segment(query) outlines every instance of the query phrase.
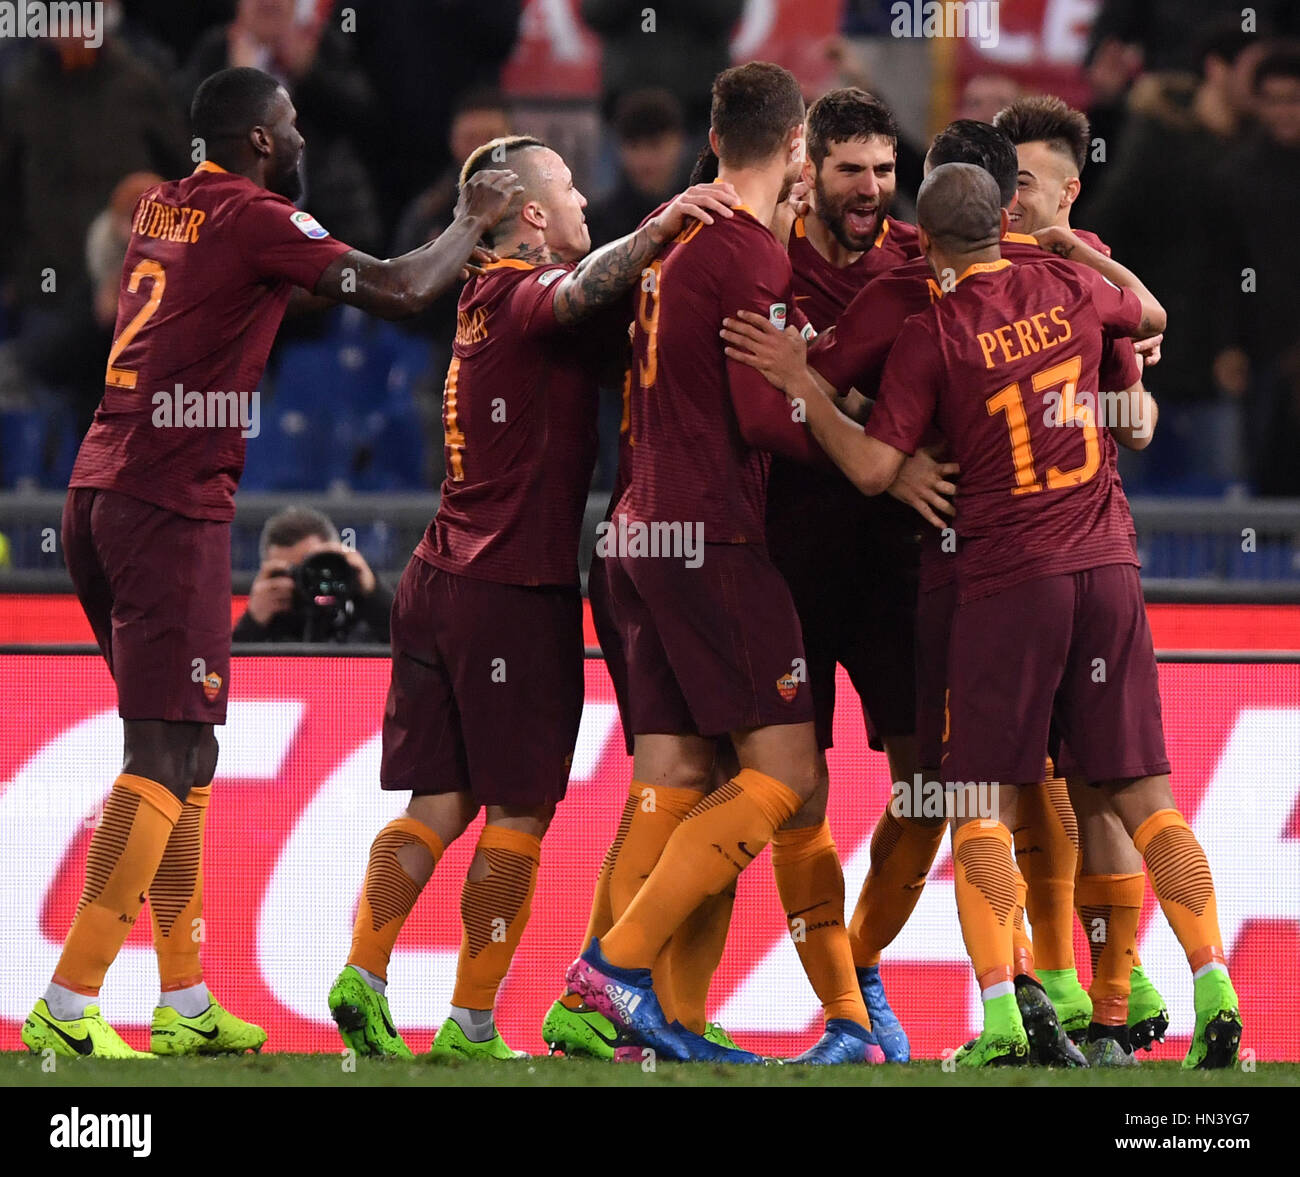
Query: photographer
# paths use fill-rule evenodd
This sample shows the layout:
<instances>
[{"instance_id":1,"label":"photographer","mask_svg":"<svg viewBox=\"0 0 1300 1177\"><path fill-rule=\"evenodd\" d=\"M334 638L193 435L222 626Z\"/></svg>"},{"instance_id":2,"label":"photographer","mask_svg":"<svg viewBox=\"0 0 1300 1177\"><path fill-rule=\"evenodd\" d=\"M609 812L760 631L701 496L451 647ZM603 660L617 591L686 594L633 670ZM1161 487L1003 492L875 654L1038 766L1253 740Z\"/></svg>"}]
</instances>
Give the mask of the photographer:
<instances>
[{"instance_id":1,"label":"photographer","mask_svg":"<svg viewBox=\"0 0 1300 1177\"><path fill-rule=\"evenodd\" d=\"M262 564L250 590L247 609L233 630L235 642L285 641L388 642L392 592L380 582L358 551L345 549L332 522L317 510L294 507L275 514L265 523L259 543Z\"/></svg>"}]
</instances>

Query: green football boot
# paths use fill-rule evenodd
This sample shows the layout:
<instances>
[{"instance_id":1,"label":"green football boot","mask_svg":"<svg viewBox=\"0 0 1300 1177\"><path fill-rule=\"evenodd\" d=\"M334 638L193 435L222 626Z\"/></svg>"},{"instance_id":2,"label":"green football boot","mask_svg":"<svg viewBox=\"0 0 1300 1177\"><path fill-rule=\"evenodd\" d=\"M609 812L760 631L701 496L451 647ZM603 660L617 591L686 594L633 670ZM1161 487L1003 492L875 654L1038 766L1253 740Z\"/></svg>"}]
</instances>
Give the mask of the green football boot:
<instances>
[{"instance_id":1,"label":"green football boot","mask_svg":"<svg viewBox=\"0 0 1300 1177\"><path fill-rule=\"evenodd\" d=\"M460 1026L453 1018L447 1018L439 1029L430 1051L432 1057L445 1060L453 1059L492 1060L512 1060L528 1058L527 1052L513 1050L504 1042L498 1030L489 1040L478 1042L469 1040Z\"/></svg>"},{"instance_id":2,"label":"green football boot","mask_svg":"<svg viewBox=\"0 0 1300 1177\"><path fill-rule=\"evenodd\" d=\"M1163 998L1146 975L1141 966L1135 966L1131 972L1131 986L1128 1019L1131 1043L1134 1050L1141 1049L1151 1051L1153 1041L1163 1041L1169 1023L1167 1009Z\"/></svg>"},{"instance_id":3,"label":"green football boot","mask_svg":"<svg viewBox=\"0 0 1300 1177\"><path fill-rule=\"evenodd\" d=\"M328 999L330 1012L346 1045L358 1055L412 1059L414 1055L395 1029L386 996L373 989L353 966L347 965L331 987Z\"/></svg>"},{"instance_id":4,"label":"green football boot","mask_svg":"<svg viewBox=\"0 0 1300 1177\"><path fill-rule=\"evenodd\" d=\"M727 1049L736 1050L740 1049L724 1028L719 1023L707 1023L703 1036L709 1042Z\"/></svg>"},{"instance_id":5,"label":"green football boot","mask_svg":"<svg viewBox=\"0 0 1300 1177\"><path fill-rule=\"evenodd\" d=\"M151 1059L154 1054L133 1050L102 1017L98 1004L88 1005L79 1019L55 1019L43 997L27 1017L21 1029L21 1041L33 1053L40 1054L51 1049L56 1057L107 1059Z\"/></svg>"},{"instance_id":6,"label":"green football boot","mask_svg":"<svg viewBox=\"0 0 1300 1177\"><path fill-rule=\"evenodd\" d=\"M1090 997L1079 981L1076 968L1055 970L1037 969L1037 974L1054 1008L1062 1030L1074 1041L1078 1042L1085 1036L1092 1018L1093 1008Z\"/></svg>"},{"instance_id":7,"label":"green football boot","mask_svg":"<svg viewBox=\"0 0 1300 1177\"><path fill-rule=\"evenodd\" d=\"M152 1022L151 1049L157 1055L176 1056L198 1054L241 1054L247 1051L259 1052L267 1038L266 1030L226 1012L213 997L206 1010L194 1017L185 1017L172 1007L160 1006L155 1009Z\"/></svg>"},{"instance_id":8,"label":"green football boot","mask_svg":"<svg viewBox=\"0 0 1300 1177\"><path fill-rule=\"evenodd\" d=\"M1028 1063L1030 1058L1030 1044L1013 992L984 1003L984 1028L979 1037L960 1048L954 1056L957 1066L973 1068L1006 1065L1019 1065Z\"/></svg>"},{"instance_id":9,"label":"green football boot","mask_svg":"<svg viewBox=\"0 0 1300 1177\"><path fill-rule=\"evenodd\" d=\"M618 1031L607 1018L581 1001L577 1008L568 1008L562 998L555 1001L545 1017L542 1029L543 1040L552 1054L561 1053L570 1057L581 1055L603 1060L613 1060L618 1039Z\"/></svg>"},{"instance_id":10,"label":"green football boot","mask_svg":"<svg viewBox=\"0 0 1300 1177\"><path fill-rule=\"evenodd\" d=\"M1242 1024L1237 996L1225 969L1214 967L1194 980L1194 996L1196 1019L1191 1045L1182 1063L1183 1069L1221 1069L1235 1066L1242 1032Z\"/></svg>"}]
</instances>

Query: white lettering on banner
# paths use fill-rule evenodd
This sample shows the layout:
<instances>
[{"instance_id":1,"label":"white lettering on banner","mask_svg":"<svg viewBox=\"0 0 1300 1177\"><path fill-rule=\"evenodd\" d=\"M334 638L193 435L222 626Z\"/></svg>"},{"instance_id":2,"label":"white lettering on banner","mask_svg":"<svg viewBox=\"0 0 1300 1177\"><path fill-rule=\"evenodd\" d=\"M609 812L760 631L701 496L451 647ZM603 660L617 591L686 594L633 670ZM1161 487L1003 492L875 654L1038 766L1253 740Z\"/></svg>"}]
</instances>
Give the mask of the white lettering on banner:
<instances>
[{"instance_id":1,"label":"white lettering on banner","mask_svg":"<svg viewBox=\"0 0 1300 1177\"><path fill-rule=\"evenodd\" d=\"M1191 823L1209 861L1214 878L1217 908L1225 953L1231 961L1232 950L1244 926L1251 920L1300 920L1300 841L1284 838L1300 789L1300 709L1241 709L1223 747L1205 795ZM1170 1013L1169 1035L1188 1035L1195 1028L1192 989L1186 957L1163 915L1156 913L1138 950L1152 982L1164 996Z\"/></svg>"},{"instance_id":2,"label":"white lettering on banner","mask_svg":"<svg viewBox=\"0 0 1300 1177\"><path fill-rule=\"evenodd\" d=\"M47 937L40 924L49 891L71 846L86 830L86 819L105 798L122 764L122 724L115 711L103 711L58 734L26 762L0 794L0 896L4 897L6 917L19 923L6 929L6 942L16 945L0 972L0 1019L23 1020L55 968L62 946ZM242 778L275 779L300 721L303 705L296 699L230 701L227 727L222 731L218 778L228 773ZM103 990L102 1011L110 1022L148 1025L159 983L154 948L125 945L110 969Z\"/></svg>"},{"instance_id":3,"label":"white lettering on banner","mask_svg":"<svg viewBox=\"0 0 1300 1177\"><path fill-rule=\"evenodd\" d=\"M258 961L267 985L280 1001L302 1018L323 1024L330 1023L322 998L349 952L354 912L364 879L371 840L381 827L404 810L409 794L378 789L382 736L376 734L348 757L315 794L286 841L266 890L258 920ZM442 1021L454 987L457 950L416 950L398 946L393 952L388 973L391 1009L396 1023L406 1028L436 1028ZM613 703L587 703L584 708L570 773L571 786L579 786L593 775L619 716ZM302 952L301 929L311 928L314 947L309 955Z\"/></svg>"},{"instance_id":4,"label":"white lettering on banner","mask_svg":"<svg viewBox=\"0 0 1300 1177\"><path fill-rule=\"evenodd\" d=\"M582 38L582 29L577 19L576 7L568 0L535 0L525 6L522 16L521 35L527 39L544 39L549 41L551 53L556 63L572 63L584 61L588 55Z\"/></svg>"}]
</instances>

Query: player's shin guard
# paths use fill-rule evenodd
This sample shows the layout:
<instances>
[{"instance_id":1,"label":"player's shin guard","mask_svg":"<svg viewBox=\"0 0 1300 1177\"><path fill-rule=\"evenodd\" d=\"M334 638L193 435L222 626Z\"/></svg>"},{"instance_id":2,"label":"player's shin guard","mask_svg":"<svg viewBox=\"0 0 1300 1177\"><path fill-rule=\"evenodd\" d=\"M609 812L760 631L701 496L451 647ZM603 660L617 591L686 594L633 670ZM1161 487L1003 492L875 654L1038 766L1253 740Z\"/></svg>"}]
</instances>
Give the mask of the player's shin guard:
<instances>
[{"instance_id":1,"label":"player's shin guard","mask_svg":"<svg viewBox=\"0 0 1300 1177\"><path fill-rule=\"evenodd\" d=\"M773 838L772 860L778 891L801 963L825 1012L825 1020L846 1019L869 1030L871 1026L855 971L853 957L843 921L844 883L841 865L828 823L824 818L820 826L777 830Z\"/></svg>"},{"instance_id":2,"label":"player's shin guard","mask_svg":"<svg viewBox=\"0 0 1300 1177\"><path fill-rule=\"evenodd\" d=\"M492 1010L498 991L528 921L539 866L540 838L520 831L490 824L482 829L473 861L462 890L461 905L463 933L452 1005L471 1010Z\"/></svg>"},{"instance_id":3,"label":"player's shin guard","mask_svg":"<svg viewBox=\"0 0 1300 1177\"><path fill-rule=\"evenodd\" d=\"M53 983L84 995L97 994L107 971L134 924L182 810L182 802L159 782L129 774L119 775L105 803L101 821L92 838L88 852L84 885L78 909L54 974Z\"/></svg>"},{"instance_id":4,"label":"player's shin guard","mask_svg":"<svg viewBox=\"0 0 1300 1177\"><path fill-rule=\"evenodd\" d=\"M1051 970L1074 968L1073 945L1074 884L1079 842L1078 824L1069 800L1065 780L1048 774L1049 778L1037 785L1020 789L1017 807L1016 860L1028 886L1026 909L1033 933L1035 959L1041 968Z\"/></svg>"},{"instance_id":5,"label":"player's shin guard","mask_svg":"<svg viewBox=\"0 0 1300 1177\"><path fill-rule=\"evenodd\" d=\"M1133 842L1145 861L1154 891L1165 915L1184 949L1194 975L1209 967L1225 967L1214 885L1208 861L1200 844L1180 813L1173 809L1162 809L1151 815L1134 831Z\"/></svg>"},{"instance_id":6,"label":"player's shin guard","mask_svg":"<svg viewBox=\"0 0 1300 1177\"><path fill-rule=\"evenodd\" d=\"M931 827L909 819L898 819L887 807L876 825L870 848L870 868L849 925L850 944L855 965L861 969L878 965L883 951L901 931L919 900L927 875L942 842L946 827L943 822Z\"/></svg>"},{"instance_id":7,"label":"player's shin guard","mask_svg":"<svg viewBox=\"0 0 1300 1177\"><path fill-rule=\"evenodd\" d=\"M1136 940L1145 884L1144 874L1080 876L1076 892L1078 914L1090 947L1093 977L1089 992L1093 1007L1092 1022L1098 1026L1127 1027L1131 974L1136 958Z\"/></svg>"},{"instance_id":8,"label":"player's shin guard","mask_svg":"<svg viewBox=\"0 0 1300 1177\"><path fill-rule=\"evenodd\" d=\"M650 968L668 940L705 898L722 892L762 850L777 829L798 809L803 799L779 780L746 768L699 803L673 833L652 873L629 907L601 943L605 960L620 968Z\"/></svg>"},{"instance_id":9,"label":"player's shin guard","mask_svg":"<svg viewBox=\"0 0 1300 1177\"><path fill-rule=\"evenodd\" d=\"M1012 839L1009 829L998 821L972 821L956 830L953 837L953 852L956 900L964 940L975 970L976 977L985 1002L1013 992L1013 921L1017 902L1018 880L1012 853Z\"/></svg>"},{"instance_id":10,"label":"player's shin guard","mask_svg":"<svg viewBox=\"0 0 1300 1177\"><path fill-rule=\"evenodd\" d=\"M393 820L379 832L372 844L347 962L385 980L388 964L397 938L425 883L411 875L403 864L405 859L426 880L444 851L441 840L433 830L412 818L403 816ZM427 873L421 869L426 854L430 860Z\"/></svg>"},{"instance_id":11,"label":"player's shin guard","mask_svg":"<svg viewBox=\"0 0 1300 1177\"><path fill-rule=\"evenodd\" d=\"M203 979L201 960L203 880L202 863L203 836L212 789L210 785L191 789L182 807L181 815L171 833L148 893L161 990L165 993L198 985Z\"/></svg>"}]
</instances>

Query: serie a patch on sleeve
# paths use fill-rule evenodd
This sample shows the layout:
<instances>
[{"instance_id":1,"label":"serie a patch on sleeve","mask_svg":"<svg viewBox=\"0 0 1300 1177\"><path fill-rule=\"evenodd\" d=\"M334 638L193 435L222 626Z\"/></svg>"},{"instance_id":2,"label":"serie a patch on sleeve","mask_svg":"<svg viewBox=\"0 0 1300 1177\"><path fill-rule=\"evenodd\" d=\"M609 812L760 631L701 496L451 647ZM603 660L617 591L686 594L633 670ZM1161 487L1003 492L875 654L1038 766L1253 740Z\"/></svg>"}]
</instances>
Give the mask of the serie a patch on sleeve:
<instances>
[{"instance_id":1,"label":"serie a patch on sleeve","mask_svg":"<svg viewBox=\"0 0 1300 1177\"><path fill-rule=\"evenodd\" d=\"M540 284L544 286L548 286L564 275L566 271L560 268L556 268L547 270L540 274L537 279Z\"/></svg>"},{"instance_id":2,"label":"serie a patch on sleeve","mask_svg":"<svg viewBox=\"0 0 1300 1177\"><path fill-rule=\"evenodd\" d=\"M770 304L769 309L769 323L780 331L784 331L787 324L787 305L783 302Z\"/></svg>"},{"instance_id":3,"label":"serie a patch on sleeve","mask_svg":"<svg viewBox=\"0 0 1300 1177\"><path fill-rule=\"evenodd\" d=\"M308 212L300 210L294 212L289 219L307 238L318 239L329 236L328 231Z\"/></svg>"}]
</instances>

